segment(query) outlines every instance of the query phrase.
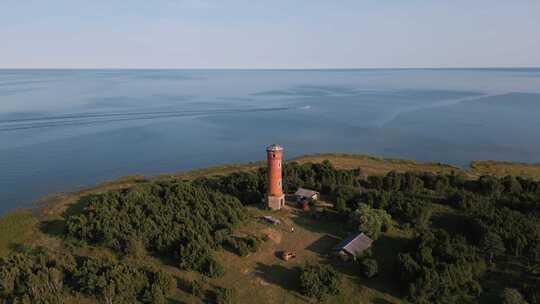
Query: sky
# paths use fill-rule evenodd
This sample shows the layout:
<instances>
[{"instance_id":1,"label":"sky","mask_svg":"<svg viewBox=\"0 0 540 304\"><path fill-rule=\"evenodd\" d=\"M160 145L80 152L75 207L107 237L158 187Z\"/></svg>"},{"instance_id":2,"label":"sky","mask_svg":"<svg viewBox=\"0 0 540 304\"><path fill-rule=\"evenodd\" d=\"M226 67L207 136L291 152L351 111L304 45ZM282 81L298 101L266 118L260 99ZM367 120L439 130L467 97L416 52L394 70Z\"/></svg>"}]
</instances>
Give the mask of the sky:
<instances>
[{"instance_id":1,"label":"sky","mask_svg":"<svg viewBox=\"0 0 540 304\"><path fill-rule=\"evenodd\" d=\"M540 0L266 0L7 0L0 0L0 68L237 68L244 69L267 68L271 69L294 68L410 68L433 67L540 67Z\"/></svg>"}]
</instances>

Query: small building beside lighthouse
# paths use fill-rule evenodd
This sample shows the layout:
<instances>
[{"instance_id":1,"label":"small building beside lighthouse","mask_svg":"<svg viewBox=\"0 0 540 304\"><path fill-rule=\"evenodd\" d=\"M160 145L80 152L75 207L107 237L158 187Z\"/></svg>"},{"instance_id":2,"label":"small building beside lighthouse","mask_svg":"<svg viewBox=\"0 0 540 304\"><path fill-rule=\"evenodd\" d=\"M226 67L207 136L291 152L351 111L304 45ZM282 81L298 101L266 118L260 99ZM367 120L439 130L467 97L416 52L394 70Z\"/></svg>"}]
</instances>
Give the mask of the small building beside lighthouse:
<instances>
[{"instance_id":1,"label":"small building beside lighthouse","mask_svg":"<svg viewBox=\"0 0 540 304\"><path fill-rule=\"evenodd\" d=\"M276 144L272 144L266 148L267 155L268 169L268 182L267 205L269 209L276 210L280 210L285 204L285 196L283 192L282 171L282 165L283 149L280 145Z\"/></svg>"}]
</instances>

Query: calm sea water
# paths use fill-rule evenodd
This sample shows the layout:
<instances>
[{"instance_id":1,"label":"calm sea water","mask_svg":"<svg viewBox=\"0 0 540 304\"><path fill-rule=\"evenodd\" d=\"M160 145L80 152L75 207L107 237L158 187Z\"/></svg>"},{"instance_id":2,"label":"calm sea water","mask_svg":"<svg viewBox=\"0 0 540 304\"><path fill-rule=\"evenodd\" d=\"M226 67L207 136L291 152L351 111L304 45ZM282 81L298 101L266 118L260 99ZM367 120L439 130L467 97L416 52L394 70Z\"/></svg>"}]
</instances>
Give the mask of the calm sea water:
<instances>
[{"instance_id":1,"label":"calm sea water","mask_svg":"<svg viewBox=\"0 0 540 304\"><path fill-rule=\"evenodd\" d=\"M327 152L367 153L387 156L465 165L476 158L532 162L540 162L540 69L431 69L427 70L311 70L271 71L241 70L0 70L0 212L12 208L29 205L31 201L47 193L71 190L107 179L138 173L150 175L230 162L240 162L264 159L265 145L276 142L283 145L288 158L308 153Z\"/></svg>"}]
</instances>

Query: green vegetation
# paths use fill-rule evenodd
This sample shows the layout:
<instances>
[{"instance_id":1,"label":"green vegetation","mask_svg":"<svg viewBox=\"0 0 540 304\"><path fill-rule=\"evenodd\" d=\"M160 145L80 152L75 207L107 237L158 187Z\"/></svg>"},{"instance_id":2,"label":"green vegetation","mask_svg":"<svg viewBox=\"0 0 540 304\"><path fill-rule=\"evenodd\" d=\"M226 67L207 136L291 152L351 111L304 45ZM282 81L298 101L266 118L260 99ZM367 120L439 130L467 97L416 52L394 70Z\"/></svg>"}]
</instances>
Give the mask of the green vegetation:
<instances>
[{"instance_id":1,"label":"green vegetation","mask_svg":"<svg viewBox=\"0 0 540 304\"><path fill-rule=\"evenodd\" d=\"M232 229L244 219L245 215L240 203L237 199L206 188L194 186L186 182L173 183L162 182L136 186L128 190L114 191L91 197L87 205L81 213L68 218L66 233L68 237L94 244L98 244L124 253L138 251L134 248L143 246L150 251L173 257L180 268L200 271L212 277L222 275L222 266L214 258L212 253L225 239Z\"/></svg>"},{"instance_id":2,"label":"green vegetation","mask_svg":"<svg viewBox=\"0 0 540 304\"><path fill-rule=\"evenodd\" d=\"M266 172L261 163L225 166L159 177L151 180L137 177L108 182L98 187L56 197L37 212L21 210L0 218L0 288L0 302L68 303L199 303L203 301L225 303L268 302L307 303L315 300L331 303L540 303L540 186L534 165L484 162L467 171L446 165L347 155L314 155L284 164L284 187L289 194L301 186L322 192L321 201L307 212L296 209L271 213L284 224L273 227L257 219L270 212L260 210L266 190ZM342 237L362 231L375 240L372 249L356 260L346 264L329 254ZM291 250L298 257L285 263L275 254L281 250ZM520 176L504 175L523 172Z\"/></svg>"},{"instance_id":3,"label":"green vegetation","mask_svg":"<svg viewBox=\"0 0 540 304\"><path fill-rule=\"evenodd\" d=\"M520 292L515 289L509 288L505 288L501 296L501 304L527 304L527 302L523 297Z\"/></svg>"},{"instance_id":4,"label":"green vegetation","mask_svg":"<svg viewBox=\"0 0 540 304\"><path fill-rule=\"evenodd\" d=\"M225 246L229 248L234 252L240 256L247 256L248 254L257 252L257 251L261 245L265 240L264 238L258 237L254 235L248 235L243 237L233 236L226 238L225 242Z\"/></svg>"},{"instance_id":5,"label":"green vegetation","mask_svg":"<svg viewBox=\"0 0 540 304\"><path fill-rule=\"evenodd\" d=\"M491 297L491 285L516 288L521 291L530 303L539 303L538 291L530 287L540 285L540 279L531 269L538 267L540 260L540 220L539 215L540 183L530 179L508 176L501 178L490 176L482 176L474 181L459 175L435 175L427 173L401 173L391 172L383 177L370 177L362 185L370 190L350 194L347 206L359 206L356 199L363 200L372 206L388 210L394 217L412 225L417 234L409 249L399 254L398 263L398 272L401 280L407 287L408 298L415 303L475 303ZM439 221L449 220L451 215L459 220L440 229L428 223L432 220L431 211L423 211L444 203L452 208L454 213L438 217ZM518 280L513 279L514 274L500 270L507 263L517 265L514 270L521 269ZM486 269L486 261L490 267Z\"/></svg>"},{"instance_id":6,"label":"green vegetation","mask_svg":"<svg viewBox=\"0 0 540 304\"><path fill-rule=\"evenodd\" d=\"M372 209L369 205L363 204L359 204L357 209L351 213L350 218L353 226L357 227L358 232L363 232L371 238L371 239L376 240L378 239L381 232L386 232L390 228L391 224L391 218L389 214L385 211L381 209Z\"/></svg>"},{"instance_id":7,"label":"green vegetation","mask_svg":"<svg viewBox=\"0 0 540 304\"><path fill-rule=\"evenodd\" d=\"M371 258L366 258L361 261L362 270L362 274L367 278L371 278L377 274L378 272L378 264L376 260Z\"/></svg>"},{"instance_id":8,"label":"green vegetation","mask_svg":"<svg viewBox=\"0 0 540 304\"><path fill-rule=\"evenodd\" d=\"M330 295L335 295L339 293L340 277L339 273L334 270L331 266L319 264L307 264L301 269L300 280L302 293L310 297L321 300Z\"/></svg>"},{"instance_id":9,"label":"green vegetation","mask_svg":"<svg viewBox=\"0 0 540 304\"><path fill-rule=\"evenodd\" d=\"M20 209L9 212L0 218L0 256L4 256L12 250L14 246L25 242L31 237L33 228L34 228L38 221L33 215L31 210Z\"/></svg>"},{"instance_id":10,"label":"green vegetation","mask_svg":"<svg viewBox=\"0 0 540 304\"><path fill-rule=\"evenodd\" d=\"M443 230L426 231L416 239L416 243L409 252L399 254L398 270L401 280L408 289L409 298L416 303L432 303L436 302L447 303L472 303L474 299L480 295L481 287L476 279L484 270L474 247L468 245L462 237L452 237Z\"/></svg>"},{"instance_id":11,"label":"green vegetation","mask_svg":"<svg viewBox=\"0 0 540 304\"><path fill-rule=\"evenodd\" d=\"M22 252L0 259L0 300L4 300L8 303L62 303L71 294L78 293L95 298L104 303L165 303L165 299L170 293L173 287L173 278L163 272L124 263L119 263L113 260L102 258L75 256L65 253L54 255L41 248L30 248Z\"/></svg>"}]
</instances>

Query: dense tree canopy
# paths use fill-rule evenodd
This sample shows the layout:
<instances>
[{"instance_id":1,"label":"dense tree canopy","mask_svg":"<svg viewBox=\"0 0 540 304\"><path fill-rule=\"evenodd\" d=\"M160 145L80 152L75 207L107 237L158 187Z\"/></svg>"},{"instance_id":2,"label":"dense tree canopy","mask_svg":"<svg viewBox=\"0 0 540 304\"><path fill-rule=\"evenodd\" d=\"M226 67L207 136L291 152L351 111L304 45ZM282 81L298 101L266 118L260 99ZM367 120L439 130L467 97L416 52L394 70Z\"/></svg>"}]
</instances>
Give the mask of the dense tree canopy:
<instances>
[{"instance_id":1,"label":"dense tree canopy","mask_svg":"<svg viewBox=\"0 0 540 304\"><path fill-rule=\"evenodd\" d=\"M22 253L18 253L0 259L0 303L3 299L9 303L63 303L65 298L71 294L78 293L97 299L104 303L165 303L165 299L170 293L174 283L171 276L163 272L119 262L109 259L93 257L75 256L65 252L60 255L51 254L42 249L34 249Z\"/></svg>"},{"instance_id":2,"label":"dense tree canopy","mask_svg":"<svg viewBox=\"0 0 540 304\"><path fill-rule=\"evenodd\" d=\"M483 269L474 247L467 244L466 239L459 237L452 237L444 231L440 230L425 231L416 239L416 243L409 252L400 254L398 261L401 280L407 285L410 299L416 303L466 303L477 297L482 291L477 279Z\"/></svg>"},{"instance_id":3,"label":"dense tree canopy","mask_svg":"<svg viewBox=\"0 0 540 304\"><path fill-rule=\"evenodd\" d=\"M71 216L68 220L68 236L94 244L99 244L123 252L127 252L133 242L142 241L146 249L162 254L174 256L182 269L193 269L212 275L220 274L219 266L212 256L212 251L222 244L231 229L245 217L244 211L239 201L234 197L220 193L205 187L195 186L186 182L177 183L151 183L134 187L128 190L114 191L92 197L81 214Z\"/></svg>"}]
</instances>

